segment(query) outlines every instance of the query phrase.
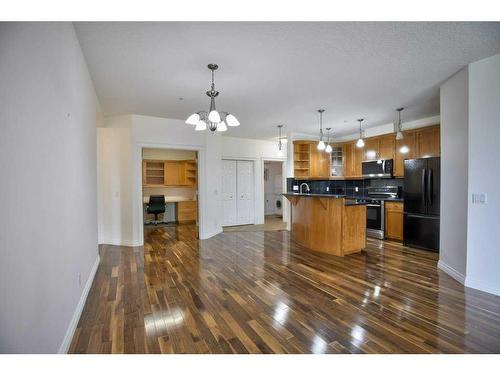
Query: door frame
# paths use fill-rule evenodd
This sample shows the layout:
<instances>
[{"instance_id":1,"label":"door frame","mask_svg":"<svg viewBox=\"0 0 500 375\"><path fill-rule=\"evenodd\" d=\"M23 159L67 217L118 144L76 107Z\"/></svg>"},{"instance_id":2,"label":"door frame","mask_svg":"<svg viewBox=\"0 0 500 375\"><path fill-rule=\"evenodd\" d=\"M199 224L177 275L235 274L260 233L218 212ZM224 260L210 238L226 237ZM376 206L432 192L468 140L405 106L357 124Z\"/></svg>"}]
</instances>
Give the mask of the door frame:
<instances>
[{"instance_id":1,"label":"door frame","mask_svg":"<svg viewBox=\"0 0 500 375\"><path fill-rule=\"evenodd\" d=\"M140 246L144 245L144 220L143 213L142 168L142 149L146 148L167 149L193 151L197 151L197 194L198 226L198 237L201 239L209 238L211 236L206 233L204 214L206 211L206 197L205 174L206 152L203 146L184 145L160 143L136 142L134 150L135 156L136 176L135 191L133 192L134 206L133 218L138 218L135 231L137 241Z\"/></svg>"},{"instance_id":2,"label":"door frame","mask_svg":"<svg viewBox=\"0 0 500 375\"><path fill-rule=\"evenodd\" d=\"M281 158L265 157L261 157L261 170L262 172L260 178L261 189L262 189L264 197L262 201L263 223L265 216L265 192L264 169L264 163L267 161L277 162L281 162L282 166L282 193L286 193L287 185L287 168L286 159ZM289 221L289 213L290 207L287 199L282 199L282 221L288 223Z\"/></svg>"}]
</instances>

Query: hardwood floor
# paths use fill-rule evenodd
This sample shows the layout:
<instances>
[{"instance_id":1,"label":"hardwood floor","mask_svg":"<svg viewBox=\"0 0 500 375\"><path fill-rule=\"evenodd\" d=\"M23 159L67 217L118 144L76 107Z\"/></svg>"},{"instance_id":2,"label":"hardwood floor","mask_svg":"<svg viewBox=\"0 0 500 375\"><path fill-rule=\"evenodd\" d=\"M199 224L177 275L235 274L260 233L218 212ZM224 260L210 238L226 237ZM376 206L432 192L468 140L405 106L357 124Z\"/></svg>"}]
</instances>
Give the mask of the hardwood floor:
<instances>
[{"instance_id":1,"label":"hardwood floor","mask_svg":"<svg viewBox=\"0 0 500 375\"><path fill-rule=\"evenodd\" d=\"M131 248L105 245L101 249L101 262L70 348L71 353L463 353L500 353L500 298L464 287L436 268L437 256L428 252L405 248L395 243L369 239L366 251L342 258L310 252L291 242L287 231L228 232L200 242L195 237L195 227L191 225L145 229L146 243L144 247Z\"/></svg>"}]
</instances>

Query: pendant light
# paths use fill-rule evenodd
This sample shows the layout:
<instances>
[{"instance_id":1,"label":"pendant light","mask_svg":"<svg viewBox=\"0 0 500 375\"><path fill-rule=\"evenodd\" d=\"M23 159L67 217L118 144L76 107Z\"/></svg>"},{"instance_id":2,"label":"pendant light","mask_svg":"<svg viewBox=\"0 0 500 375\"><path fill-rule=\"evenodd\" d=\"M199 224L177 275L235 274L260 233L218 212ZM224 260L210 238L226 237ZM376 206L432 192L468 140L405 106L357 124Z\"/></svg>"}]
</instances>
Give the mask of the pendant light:
<instances>
[{"instance_id":1,"label":"pendant light","mask_svg":"<svg viewBox=\"0 0 500 375\"><path fill-rule=\"evenodd\" d=\"M396 110L398 113L398 120L396 130L397 128L396 139L396 140L400 140L404 138L402 131L401 115L401 111L405 109L402 107Z\"/></svg>"},{"instance_id":2,"label":"pendant light","mask_svg":"<svg viewBox=\"0 0 500 375\"><path fill-rule=\"evenodd\" d=\"M361 124L364 119L359 119L357 120L359 123L359 138L356 143L356 146L359 148L363 148L365 144L365 143L362 137L362 131Z\"/></svg>"},{"instance_id":3,"label":"pendant light","mask_svg":"<svg viewBox=\"0 0 500 375\"><path fill-rule=\"evenodd\" d=\"M322 126L323 122L323 112L326 110L322 109L319 109L318 111L320 115L320 139L317 145L317 149L321 151L325 150L326 146L324 141L323 140L323 130Z\"/></svg>"},{"instance_id":4,"label":"pendant light","mask_svg":"<svg viewBox=\"0 0 500 375\"><path fill-rule=\"evenodd\" d=\"M333 150L331 145L330 144L330 132L331 128L329 126L327 129L326 127L327 133L327 144L325 150L325 152L330 153L332 153Z\"/></svg>"},{"instance_id":5,"label":"pendant light","mask_svg":"<svg viewBox=\"0 0 500 375\"><path fill-rule=\"evenodd\" d=\"M209 64L208 68L211 72L211 87L205 94L210 97L210 104L209 111L199 111L191 115L186 119L185 123L191 125L195 125L195 130L198 131L209 129L213 132L216 131L223 132L228 130L228 126L233 127L241 125L235 116L226 112L217 111L216 106L215 99L219 94L219 92L215 90L214 77L215 72L218 68L218 64Z\"/></svg>"},{"instance_id":6,"label":"pendant light","mask_svg":"<svg viewBox=\"0 0 500 375\"><path fill-rule=\"evenodd\" d=\"M283 142L282 134L281 133L283 126L284 125L277 125L278 129L278 148L280 152L282 149L283 144L287 142Z\"/></svg>"}]
</instances>

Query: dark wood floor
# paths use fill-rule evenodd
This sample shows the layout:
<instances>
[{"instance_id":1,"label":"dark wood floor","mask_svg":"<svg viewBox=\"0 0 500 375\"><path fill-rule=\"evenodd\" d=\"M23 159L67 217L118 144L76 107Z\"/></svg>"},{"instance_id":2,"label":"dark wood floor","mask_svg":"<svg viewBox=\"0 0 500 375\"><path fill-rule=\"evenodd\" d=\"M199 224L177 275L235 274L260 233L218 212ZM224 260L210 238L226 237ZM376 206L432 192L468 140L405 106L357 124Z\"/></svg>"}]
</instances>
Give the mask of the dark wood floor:
<instances>
[{"instance_id":1,"label":"dark wood floor","mask_svg":"<svg viewBox=\"0 0 500 375\"><path fill-rule=\"evenodd\" d=\"M431 253L405 248L395 243L369 239L367 249L361 253L340 258L310 252L289 241L289 232L227 232L205 241L196 240L194 226L185 226L145 229L146 246L135 248L105 246L101 247L101 262L70 349L71 353L425 353L500 352L500 298L466 288L436 269L437 256Z\"/></svg>"}]
</instances>

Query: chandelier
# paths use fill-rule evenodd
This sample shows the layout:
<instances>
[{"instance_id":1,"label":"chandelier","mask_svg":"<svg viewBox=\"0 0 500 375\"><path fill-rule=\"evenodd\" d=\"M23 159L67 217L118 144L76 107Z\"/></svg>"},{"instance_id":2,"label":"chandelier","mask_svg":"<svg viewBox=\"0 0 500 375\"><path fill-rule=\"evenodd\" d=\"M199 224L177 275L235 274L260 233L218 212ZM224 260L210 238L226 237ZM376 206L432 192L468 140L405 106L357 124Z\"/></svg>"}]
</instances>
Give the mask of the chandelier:
<instances>
[{"instance_id":1,"label":"chandelier","mask_svg":"<svg viewBox=\"0 0 500 375\"><path fill-rule=\"evenodd\" d=\"M195 131L202 131L207 129L207 128L213 132L216 131L223 132L228 130L228 126L233 127L241 125L235 116L227 112L218 111L216 110L215 99L219 94L219 92L215 90L214 77L215 72L218 68L218 64L209 64L207 69L211 70L211 88L205 93L210 99L210 106L209 111L199 111L189 116L185 122L186 124L195 125Z\"/></svg>"}]
</instances>

